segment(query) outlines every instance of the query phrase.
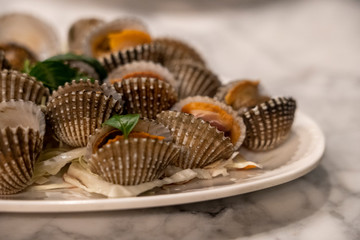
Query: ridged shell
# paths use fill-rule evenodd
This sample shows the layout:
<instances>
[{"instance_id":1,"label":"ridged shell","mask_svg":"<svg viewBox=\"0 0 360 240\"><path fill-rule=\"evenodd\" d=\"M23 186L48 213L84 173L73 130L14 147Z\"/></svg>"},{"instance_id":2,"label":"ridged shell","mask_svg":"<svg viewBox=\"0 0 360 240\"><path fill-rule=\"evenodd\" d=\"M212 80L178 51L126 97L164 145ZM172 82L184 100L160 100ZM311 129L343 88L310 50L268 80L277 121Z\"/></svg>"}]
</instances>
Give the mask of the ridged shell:
<instances>
[{"instance_id":1,"label":"ridged shell","mask_svg":"<svg viewBox=\"0 0 360 240\"><path fill-rule=\"evenodd\" d=\"M109 182L122 185L134 185L155 180L162 176L166 167L171 163L177 160L179 156L179 148L172 143L159 140L139 138L130 138L125 140L123 139L117 141L106 145L93 154L89 163L91 171L99 175Z\"/></svg>"},{"instance_id":2,"label":"ridged shell","mask_svg":"<svg viewBox=\"0 0 360 240\"><path fill-rule=\"evenodd\" d=\"M82 45L84 40L84 37L96 27L101 26L99 25L104 24L104 21L100 19L94 18L84 18L76 21L72 24L69 30L68 35L68 41L69 51L79 55L84 54Z\"/></svg>"},{"instance_id":3,"label":"ridged shell","mask_svg":"<svg viewBox=\"0 0 360 240\"><path fill-rule=\"evenodd\" d=\"M179 159L174 165L178 166L185 169L188 168L202 168L210 164L219 160L227 159L234 153L234 148L229 138L225 137L223 132L218 131L215 127L210 126L207 122L196 118L192 115L184 113L171 111L165 111L157 115L157 121L169 128L174 139L175 144L182 146Z\"/></svg>"},{"instance_id":4,"label":"ridged shell","mask_svg":"<svg viewBox=\"0 0 360 240\"><path fill-rule=\"evenodd\" d=\"M148 73L149 72L154 74L160 77L166 82L167 82L175 88L177 88L178 83L175 79L172 73L170 73L168 69L157 63L146 61L136 61L129 63L114 69L111 73L110 72L106 81L108 83L110 83L111 79L121 79L125 76L129 74L135 73L144 72Z\"/></svg>"},{"instance_id":5,"label":"ridged shell","mask_svg":"<svg viewBox=\"0 0 360 240\"><path fill-rule=\"evenodd\" d=\"M140 61L142 60L147 61L151 61L157 63L162 63L163 55L163 48L160 44L149 43L151 44L146 44L135 46L137 47L127 49L109 54L110 55L102 56L99 60L100 62L109 73L119 66L136 61Z\"/></svg>"},{"instance_id":6,"label":"ridged shell","mask_svg":"<svg viewBox=\"0 0 360 240\"><path fill-rule=\"evenodd\" d=\"M198 52L191 46L187 43L178 39L167 37L163 37L159 38L154 38L153 43L163 46L163 63L166 67L170 61L175 60L181 60L179 59L186 60L190 60L204 66L206 65L205 62Z\"/></svg>"},{"instance_id":7,"label":"ridged shell","mask_svg":"<svg viewBox=\"0 0 360 240\"><path fill-rule=\"evenodd\" d=\"M21 191L27 187L30 184L33 173L33 166L42 148L42 144L45 131L45 120L40 108L31 102L14 101L0 103L0 195L13 194Z\"/></svg>"},{"instance_id":8,"label":"ridged shell","mask_svg":"<svg viewBox=\"0 0 360 240\"><path fill-rule=\"evenodd\" d=\"M8 101L12 99L17 100L31 101L37 104L41 104L43 97L48 98L49 94L49 89L43 86L43 84L27 74L18 72L14 70L5 70L0 71L0 101Z\"/></svg>"},{"instance_id":9,"label":"ridged shell","mask_svg":"<svg viewBox=\"0 0 360 240\"><path fill-rule=\"evenodd\" d=\"M164 136L165 140L159 140L139 138L135 138L131 137L126 140L123 139L101 147L100 149L94 151L94 149L105 136L115 128L108 126L98 129L94 135L90 137L85 158L87 160L91 170L95 173L101 176L107 181L117 184L126 185L134 185L154 180L160 177L167 166L178 158L180 149L173 144L170 132L166 127L158 123L144 119L140 119L133 131L137 131L146 132L152 135L160 136Z\"/></svg>"},{"instance_id":10,"label":"ridged shell","mask_svg":"<svg viewBox=\"0 0 360 240\"><path fill-rule=\"evenodd\" d=\"M130 78L114 84L115 89L122 94L125 102L125 108L128 113L139 113L141 117L145 117L151 119L155 119L157 114L164 110L168 110L176 103L177 99L177 95L174 88L169 84L163 81L159 80L155 78Z\"/></svg>"},{"instance_id":11,"label":"ridged shell","mask_svg":"<svg viewBox=\"0 0 360 240\"><path fill-rule=\"evenodd\" d=\"M3 15L0 18L0 43L16 43L21 45L27 48L36 55L39 60L43 60L59 53L61 45L57 36L53 29L48 24L41 20L33 16L28 14L18 13L13 13L9 14Z\"/></svg>"},{"instance_id":12,"label":"ridged shell","mask_svg":"<svg viewBox=\"0 0 360 240\"><path fill-rule=\"evenodd\" d=\"M5 52L2 50L0 50L0 70L5 69L11 69L11 67L5 56Z\"/></svg>"},{"instance_id":13,"label":"ridged shell","mask_svg":"<svg viewBox=\"0 0 360 240\"><path fill-rule=\"evenodd\" d=\"M97 80L93 81L89 79L82 79L78 80L73 80L70 82L66 82L64 86L59 86L57 90L53 91L52 96L51 94L50 100L58 96L62 95L76 91L89 91L104 92L105 96L109 96L111 95L116 100L120 100L122 99L122 95L116 91L114 87L110 85L105 83L100 85L99 81Z\"/></svg>"},{"instance_id":14,"label":"ridged shell","mask_svg":"<svg viewBox=\"0 0 360 240\"><path fill-rule=\"evenodd\" d=\"M258 151L270 150L278 146L286 140L290 132L294 120L296 107L296 101L290 97L276 97L251 109L243 114L244 122L247 128L246 139L245 137L244 146L251 150Z\"/></svg>"},{"instance_id":15,"label":"ridged shell","mask_svg":"<svg viewBox=\"0 0 360 240\"><path fill-rule=\"evenodd\" d=\"M190 61L186 60L182 61L174 61L170 63L168 67L170 72L172 72L177 80L180 82L178 93L180 99L186 98L186 97L199 95L213 97L218 89L221 85L221 83L217 76L208 69Z\"/></svg>"},{"instance_id":16,"label":"ridged shell","mask_svg":"<svg viewBox=\"0 0 360 240\"><path fill-rule=\"evenodd\" d=\"M82 45L83 49L83 53L88 56L94 56L93 52L92 51L92 46L94 42L110 33L122 31L126 29L137 30L147 33L147 28L144 22L141 20L137 18L131 17L127 17L123 18L120 18L104 24L102 24L92 29L86 36L84 40Z\"/></svg>"},{"instance_id":17,"label":"ridged shell","mask_svg":"<svg viewBox=\"0 0 360 240\"><path fill-rule=\"evenodd\" d=\"M89 136L95 132L95 129L101 127L101 124L108 119L115 113L121 113L122 110L121 101L113 98L113 96L108 96L100 91L75 91L54 97L50 100L47 106L47 116L51 124L55 134L60 140L73 147L86 146Z\"/></svg>"},{"instance_id":18,"label":"ridged shell","mask_svg":"<svg viewBox=\"0 0 360 240\"><path fill-rule=\"evenodd\" d=\"M245 138L246 134L246 127L243 121L242 117L238 116L238 114L229 106L223 103L211 98L203 96L196 96L194 97L190 97L186 98L175 104L172 108L172 110L180 112L184 106L190 103L195 102L209 103L213 105L217 106L228 113L230 115L231 115L234 120L234 124L237 124L240 130L240 135L238 139L234 145L234 148L237 149L241 146Z\"/></svg>"}]
</instances>

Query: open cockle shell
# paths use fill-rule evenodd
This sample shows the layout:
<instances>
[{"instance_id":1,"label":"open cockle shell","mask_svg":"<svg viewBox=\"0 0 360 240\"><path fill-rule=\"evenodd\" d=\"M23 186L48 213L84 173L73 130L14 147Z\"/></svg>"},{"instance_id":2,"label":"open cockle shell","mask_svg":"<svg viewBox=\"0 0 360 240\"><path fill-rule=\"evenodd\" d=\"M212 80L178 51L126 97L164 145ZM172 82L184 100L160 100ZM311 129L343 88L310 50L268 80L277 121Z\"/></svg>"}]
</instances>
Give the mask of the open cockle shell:
<instances>
[{"instance_id":1,"label":"open cockle shell","mask_svg":"<svg viewBox=\"0 0 360 240\"><path fill-rule=\"evenodd\" d=\"M221 85L221 83L217 76L208 69L202 66L197 63L187 60L180 60L178 61L173 61L168 64L169 71L173 73L174 77L179 81L179 89L178 91L179 99L185 98L189 96L195 96L197 95L213 97L218 89Z\"/></svg>"},{"instance_id":2,"label":"open cockle shell","mask_svg":"<svg viewBox=\"0 0 360 240\"><path fill-rule=\"evenodd\" d=\"M122 104L121 95L116 93L114 89L106 84L100 85L96 82L92 84L89 80L77 83L73 81L65 86L60 88L55 92L53 94L47 105L47 115L55 134L60 140L73 147L86 146L89 136L95 132L95 129L100 127L103 122L110 118L114 114L122 113Z\"/></svg>"},{"instance_id":3,"label":"open cockle shell","mask_svg":"<svg viewBox=\"0 0 360 240\"><path fill-rule=\"evenodd\" d=\"M115 89L122 94L125 102L125 109L127 113L139 113L141 117L145 117L151 119L155 119L157 114L164 110L168 110L176 103L177 99L177 95L174 88L170 84L155 78L145 78L130 78L114 84Z\"/></svg>"},{"instance_id":4,"label":"open cockle shell","mask_svg":"<svg viewBox=\"0 0 360 240\"><path fill-rule=\"evenodd\" d=\"M228 83L219 87L214 97L216 99L222 102L226 102L226 97L229 92L240 83L258 83L257 87L252 89L248 89L243 92L246 96L239 95L241 96L237 96L237 98L249 97L249 94L254 94L256 95L252 97L256 97L262 96L262 99L258 99L258 101L264 101L269 100L269 97L266 97L269 95L260 83L261 82L256 80L242 79L238 79L240 80L235 80ZM233 109L239 113L237 114L240 114L250 109L252 107L247 106L235 107L235 105L232 105ZM251 91L255 91L256 88L256 93Z\"/></svg>"},{"instance_id":5,"label":"open cockle shell","mask_svg":"<svg viewBox=\"0 0 360 240\"><path fill-rule=\"evenodd\" d=\"M11 67L5 56L5 52L2 50L0 50L0 70L5 69L11 69Z\"/></svg>"},{"instance_id":6,"label":"open cockle shell","mask_svg":"<svg viewBox=\"0 0 360 240\"><path fill-rule=\"evenodd\" d=\"M135 185L146 182L152 181L161 177L166 167L171 163L177 160L180 149L172 142L172 138L168 129L162 125L145 119L141 119L132 131L145 132L153 135L166 137L162 140L156 139L130 137L127 139L120 139L113 142L101 146L97 150L97 145L101 142L106 135L114 129L110 126L106 126L96 131L94 135L90 137L87 148L86 159L92 172L99 175L105 180L112 183L123 185Z\"/></svg>"},{"instance_id":7,"label":"open cockle shell","mask_svg":"<svg viewBox=\"0 0 360 240\"><path fill-rule=\"evenodd\" d=\"M31 101L37 104L41 104L43 97L48 98L49 94L49 89L43 86L42 82L38 81L33 77L27 74L18 72L14 70L5 70L0 71L0 101L8 101L12 99L17 100Z\"/></svg>"},{"instance_id":8,"label":"open cockle shell","mask_svg":"<svg viewBox=\"0 0 360 240\"><path fill-rule=\"evenodd\" d=\"M166 37L163 37L159 38L154 38L153 43L161 45L163 48L163 60L162 60L164 65L167 66L168 63L173 60L190 60L204 66L206 65L205 62L198 52L186 42L174 38Z\"/></svg>"},{"instance_id":9,"label":"open cockle shell","mask_svg":"<svg viewBox=\"0 0 360 240\"><path fill-rule=\"evenodd\" d=\"M172 110L181 112L183 107L188 104L193 102L210 104L218 107L225 111L228 114L232 116L233 120L233 124L237 124L239 131L240 129L240 135L234 144L234 148L237 149L241 146L245 138L246 132L246 127L243 121L242 117L238 116L238 114L229 106L214 99L204 96L193 96L195 97L190 97L183 99L172 107Z\"/></svg>"},{"instance_id":10,"label":"open cockle shell","mask_svg":"<svg viewBox=\"0 0 360 240\"><path fill-rule=\"evenodd\" d=\"M111 72L110 72L106 81L106 82L110 83L114 83L114 81L121 81L125 76L138 73L152 74L155 76L157 76L162 80L169 83L170 84L175 88L177 88L178 83L175 79L172 73L169 72L168 69L157 63L146 61L134 61L134 62L126 64L115 69Z\"/></svg>"},{"instance_id":11,"label":"open cockle shell","mask_svg":"<svg viewBox=\"0 0 360 240\"><path fill-rule=\"evenodd\" d=\"M229 138L224 136L224 133L219 131L208 123L189 114L171 111L165 111L157 115L157 121L169 128L176 144L182 146L181 150L179 160L173 164L182 168L202 168L214 162L230 158L234 151L234 147Z\"/></svg>"},{"instance_id":12,"label":"open cockle shell","mask_svg":"<svg viewBox=\"0 0 360 240\"><path fill-rule=\"evenodd\" d=\"M270 150L276 147L285 141L289 135L293 121L294 121L296 106L296 101L290 97L275 97L268 101L260 104L246 112L243 115L244 122L247 128L246 139L245 137L244 146L251 150L258 151Z\"/></svg>"},{"instance_id":13,"label":"open cockle shell","mask_svg":"<svg viewBox=\"0 0 360 240\"><path fill-rule=\"evenodd\" d=\"M31 102L16 101L0 102L0 195L16 193L26 188L31 182L34 164L42 148L43 139L45 132L45 123L44 116L40 108Z\"/></svg>"},{"instance_id":14,"label":"open cockle shell","mask_svg":"<svg viewBox=\"0 0 360 240\"><path fill-rule=\"evenodd\" d=\"M98 26L93 28L85 37L82 45L83 47L83 53L88 56L96 57L93 51L93 46L99 44L107 35L111 33L120 32L124 30L137 30L146 33L148 32L147 28L144 22L138 18L130 17L126 17L124 18L120 18L107 23L101 24Z\"/></svg>"},{"instance_id":15,"label":"open cockle shell","mask_svg":"<svg viewBox=\"0 0 360 240\"><path fill-rule=\"evenodd\" d=\"M60 43L58 38L56 34L52 28L46 23L38 18L28 14L18 13L13 13L0 16L0 43L16 43L20 45L25 47L35 54L38 60L43 60L59 53L60 51Z\"/></svg>"},{"instance_id":16,"label":"open cockle shell","mask_svg":"<svg viewBox=\"0 0 360 240\"><path fill-rule=\"evenodd\" d=\"M95 18L83 18L74 22L71 26L68 33L68 42L69 50L74 53L77 54L83 54L83 47L84 37L94 29L94 28L99 26L105 23L103 20Z\"/></svg>"},{"instance_id":17,"label":"open cockle shell","mask_svg":"<svg viewBox=\"0 0 360 240\"><path fill-rule=\"evenodd\" d=\"M100 62L109 73L119 66L136 61L149 61L157 63L162 63L163 55L163 47L158 44L151 43L139 45L135 47L108 54L99 58Z\"/></svg>"}]
</instances>

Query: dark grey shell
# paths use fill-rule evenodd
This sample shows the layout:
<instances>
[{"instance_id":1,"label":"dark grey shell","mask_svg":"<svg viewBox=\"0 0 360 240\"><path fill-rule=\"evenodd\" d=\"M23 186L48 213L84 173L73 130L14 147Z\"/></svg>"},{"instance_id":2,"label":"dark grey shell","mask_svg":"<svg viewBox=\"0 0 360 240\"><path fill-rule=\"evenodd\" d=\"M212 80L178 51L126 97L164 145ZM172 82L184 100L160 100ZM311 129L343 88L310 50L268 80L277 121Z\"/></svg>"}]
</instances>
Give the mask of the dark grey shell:
<instances>
[{"instance_id":1,"label":"dark grey shell","mask_svg":"<svg viewBox=\"0 0 360 240\"><path fill-rule=\"evenodd\" d=\"M276 147L285 141L289 135L295 116L296 106L296 101L290 97L276 97L264 103L260 104L243 114L243 119L246 126L246 137L243 145L251 150L258 151L270 150Z\"/></svg>"},{"instance_id":2,"label":"dark grey shell","mask_svg":"<svg viewBox=\"0 0 360 240\"><path fill-rule=\"evenodd\" d=\"M17 100L31 101L37 104L41 104L43 98L47 99L49 96L49 89L45 87L42 83L35 78L27 74L23 73L13 70L9 70L3 69L5 70L0 71L0 101L8 101L12 99Z\"/></svg>"},{"instance_id":3,"label":"dark grey shell","mask_svg":"<svg viewBox=\"0 0 360 240\"><path fill-rule=\"evenodd\" d=\"M208 123L189 114L171 111L165 111L157 115L157 121L169 128L174 139L175 144L180 145L181 148L179 160L173 164L184 169L189 168L202 168L214 162L230 158L234 151L234 147L229 138L224 136L224 133L219 131Z\"/></svg>"},{"instance_id":4,"label":"dark grey shell","mask_svg":"<svg viewBox=\"0 0 360 240\"><path fill-rule=\"evenodd\" d=\"M157 114L164 110L168 110L176 103L177 99L177 95L175 90L170 84L155 78L150 78L143 77L139 78L132 78L124 79L123 81L115 83L114 86L117 91L122 94L125 102L125 111L128 113L139 113L141 117L145 117L151 119L155 119Z\"/></svg>"},{"instance_id":5,"label":"dark grey shell","mask_svg":"<svg viewBox=\"0 0 360 240\"><path fill-rule=\"evenodd\" d=\"M218 89L221 85L221 83L218 77L208 69L194 62L186 60L179 61L172 61L168 66L170 72L172 72L179 83L179 91L178 89L179 100L190 96L206 96L213 97Z\"/></svg>"}]
</instances>

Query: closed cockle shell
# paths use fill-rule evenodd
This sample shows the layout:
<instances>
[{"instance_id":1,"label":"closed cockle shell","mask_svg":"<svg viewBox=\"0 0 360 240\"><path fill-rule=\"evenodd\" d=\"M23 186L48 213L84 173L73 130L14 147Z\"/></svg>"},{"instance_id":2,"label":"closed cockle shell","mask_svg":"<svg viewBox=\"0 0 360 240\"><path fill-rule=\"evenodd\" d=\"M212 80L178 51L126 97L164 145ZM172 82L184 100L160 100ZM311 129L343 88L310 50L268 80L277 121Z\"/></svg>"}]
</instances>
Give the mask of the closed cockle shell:
<instances>
[{"instance_id":1,"label":"closed cockle shell","mask_svg":"<svg viewBox=\"0 0 360 240\"><path fill-rule=\"evenodd\" d=\"M75 147L86 146L89 136L95 132L95 129L101 127L101 124L108 119L114 114L118 114L122 112L122 104L121 95L116 92L113 96L103 89L103 85L107 88L112 89L110 92L114 92L116 91L106 84L99 85L96 81L91 88L89 81L77 83L74 82L58 89L52 96L47 105L47 116L57 138L69 145ZM82 87L83 90L78 90Z\"/></svg>"},{"instance_id":2,"label":"closed cockle shell","mask_svg":"<svg viewBox=\"0 0 360 240\"><path fill-rule=\"evenodd\" d=\"M43 86L42 82L38 81L33 77L27 74L23 73L13 70L5 70L0 71L0 101L8 101L12 99L17 100L31 101L37 104L41 104L43 98L47 99L49 95L49 89Z\"/></svg>"},{"instance_id":3,"label":"closed cockle shell","mask_svg":"<svg viewBox=\"0 0 360 240\"><path fill-rule=\"evenodd\" d=\"M169 130L162 125L151 121L141 119L132 131L145 132L153 135L166 137L162 140L146 138L129 137L128 139L121 139L108 143L97 148L96 144L103 139L103 137L115 128L107 126L97 130L95 134L91 136L87 148L86 159L90 169L93 173L97 174L107 181L115 184L126 185L134 185L155 180L162 176L165 169L168 165L178 160L180 149L173 143Z\"/></svg>"},{"instance_id":4,"label":"closed cockle shell","mask_svg":"<svg viewBox=\"0 0 360 240\"><path fill-rule=\"evenodd\" d=\"M181 146L180 156L178 161L173 164L184 169L189 168L202 168L214 162L230 158L234 151L234 147L229 138L224 136L224 133L217 130L217 129L201 119L196 118L192 115L184 113L171 111L165 111L157 115L157 121L169 128L176 144Z\"/></svg>"},{"instance_id":5,"label":"closed cockle shell","mask_svg":"<svg viewBox=\"0 0 360 240\"><path fill-rule=\"evenodd\" d=\"M194 62L187 60L181 60L177 61L173 61L168 64L169 71L173 73L174 77L179 81L179 91L178 89L179 100L190 96L195 96L197 95L213 97L218 89L221 85L221 83L217 76L208 69Z\"/></svg>"},{"instance_id":6,"label":"closed cockle shell","mask_svg":"<svg viewBox=\"0 0 360 240\"><path fill-rule=\"evenodd\" d=\"M139 45L135 47L119 51L103 56L98 59L100 62L109 73L119 66L136 61L149 61L157 63L162 63L163 57L163 47L158 44L151 43Z\"/></svg>"},{"instance_id":7,"label":"closed cockle shell","mask_svg":"<svg viewBox=\"0 0 360 240\"><path fill-rule=\"evenodd\" d=\"M120 81L125 78L136 77L154 77L167 82L175 88L177 88L178 83L175 79L172 73L169 72L167 68L164 67L158 63L147 61L135 61L119 67L110 72L106 81L111 84L115 83L116 81Z\"/></svg>"},{"instance_id":8,"label":"closed cockle shell","mask_svg":"<svg viewBox=\"0 0 360 240\"><path fill-rule=\"evenodd\" d=\"M173 38L169 37L159 37L161 38L157 38L153 39L153 43L161 45L163 48L163 54L162 65L167 66L169 62L173 61L174 60L189 60L197 63L203 66L206 66L205 62L198 52L191 46L187 43L178 39Z\"/></svg>"},{"instance_id":9,"label":"closed cockle shell","mask_svg":"<svg viewBox=\"0 0 360 240\"><path fill-rule=\"evenodd\" d=\"M195 97L190 97L183 99L177 103L172 107L172 110L181 112L183 107L191 103L201 103L210 104L215 107L217 107L224 111L228 116L231 116L232 120L232 126L230 131L229 136L233 144L235 149L239 149L243 142L245 138L246 132L246 127L241 116L240 116L229 106L212 98L204 96L193 96ZM212 119L218 124L221 119ZM204 117L206 118L202 112L200 118ZM219 113L213 112L214 115ZM210 110L205 110L208 111ZM211 114L213 113L208 113Z\"/></svg>"},{"instance_id":10,"label":"closed cockle shell","mask_svg":"<svg viewBox=\"0 0 360 240\"><path fill-rule=\"evenodd\" d=\"M0 50L0 70L5 69L11 69L11 67L5 56L5 52L2 50Z\"/></svg>"},{"instance_id":11,"label":"closed cockle shell","mask_svg":"<svg viewBox=\"0 0 360 240\"><path fill-rule=\"evenodd\" d=\"M155 78L148 78L145 77L141 78L129 78L122 81L114 84L115 89L122 94L125 102L125 111L128 113L139 113L141 117L145 117L151 119L155 119L157 114L164 110L168 110L176 103L177 99L177 95L174 88L170 84Z\"/></svg>"},{"instance_id":12,"label":"closed cockle shell","mask_svg":"<svg viewBox=\"0 0 360 240\"><path fill-rule=\"evenodd\" d=\"M292 97L275 97L264 103L262 103L251 109L243 114L244 122L247 128L246 139L245 137L244 146L251 150L258 151L270 150L276 147L285 141L289 135L295 116L296 102Z\"/></svg>"},{"instance_id":13,"label":"closed cockle shell","mask_svg":"<svg viewBox=\"0 0 360 240\"><path fill-rule=\"evenodd\" d=\"M31 182L35 162L42 148L43 139L45 132L45 123L44 116L40 108L32 102L14 101L0 102L0 195L13 194L21 191L27 187Z\"/></svg>"}]
</instances>

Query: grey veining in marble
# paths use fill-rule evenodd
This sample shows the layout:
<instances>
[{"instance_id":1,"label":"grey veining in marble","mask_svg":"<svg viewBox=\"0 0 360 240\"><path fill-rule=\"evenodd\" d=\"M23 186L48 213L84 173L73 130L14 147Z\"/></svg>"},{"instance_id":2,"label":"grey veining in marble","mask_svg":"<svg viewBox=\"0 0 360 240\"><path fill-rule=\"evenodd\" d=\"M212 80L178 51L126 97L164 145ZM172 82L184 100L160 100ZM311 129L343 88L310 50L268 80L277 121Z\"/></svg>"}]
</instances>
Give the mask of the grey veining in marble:
<instances>
[{"instance_id":1,"label":"grey veining in marble","mask_svg":"<svg viewBox=\"0 0 360 240\"><path fill-rule=\"evenodd\" d=\"M68 25L80 16L104 16L107 20L119 15L137 14L146 20L154 34L177 36L189 41L203 54L209 65L218 75L232 79L246 77L260 78L268 90L275 95L291 95L297 99L301 110L311 116L322 128L326 136L326 152L319 167L305 176L285 184L256 192L212 201L168 207L123 211L59 214L20 214L0 213L0 239L163 239L292 239L297 240L320 239L360 239L360 38L360 0L303 0L263 0L189 1L74 1L10 1L0 0L0 13L17 10L34 12L57 27L64 42ZM64 13L56 9L68 9Z\"/></svg>"}]
</instances>

